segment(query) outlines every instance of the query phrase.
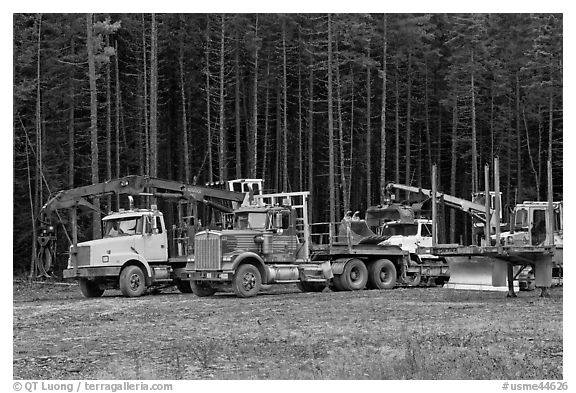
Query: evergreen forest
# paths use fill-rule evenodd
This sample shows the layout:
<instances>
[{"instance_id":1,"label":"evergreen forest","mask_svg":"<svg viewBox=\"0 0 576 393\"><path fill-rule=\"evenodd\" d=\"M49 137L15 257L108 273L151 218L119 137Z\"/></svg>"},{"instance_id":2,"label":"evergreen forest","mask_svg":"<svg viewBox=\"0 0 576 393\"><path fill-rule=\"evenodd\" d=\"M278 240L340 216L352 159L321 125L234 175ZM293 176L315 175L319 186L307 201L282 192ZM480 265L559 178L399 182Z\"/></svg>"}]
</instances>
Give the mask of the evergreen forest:
<instances>
[{"instance_id":1,"label":"evergreen forest","mask_svg":"<svg viewBox=\"0 0 576 393\"><path fill-rule=\"evenodd\" d=\"M346 210L360 211L383 202L385 184L392 182L431 188L431 167L437 164L440 191L469 200L472 193L484 190L484 166L499 157L503 206L509 208L524 200L547 200L547 160L552 161L554 201L563 199L563 19L561 14L13 14L13 249L15 273L26 269L33 254L40 209L54 192L136 173L198 185L237 178L263 178L266 191L310 191L312 221L338 221ZM469 237L466 215L453 213L458 220L450 228L446 241ZM82 241L98 231L87 217L80 218ZM103 197L99 203L104 212L118 207ZM67 247L66 237L59 234L59 251ZM69 228L67 214L60 217Z\"/></svg>"}]
</instances>

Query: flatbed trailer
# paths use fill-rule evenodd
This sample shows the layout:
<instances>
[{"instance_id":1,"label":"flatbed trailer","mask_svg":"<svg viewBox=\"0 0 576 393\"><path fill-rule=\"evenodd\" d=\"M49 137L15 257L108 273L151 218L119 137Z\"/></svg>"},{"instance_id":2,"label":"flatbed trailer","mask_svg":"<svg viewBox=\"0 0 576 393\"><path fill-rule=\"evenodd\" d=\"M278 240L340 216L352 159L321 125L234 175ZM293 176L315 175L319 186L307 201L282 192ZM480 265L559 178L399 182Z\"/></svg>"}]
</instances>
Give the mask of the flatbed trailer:
<instances>
[{"instance_id":1,"label":"flatbed trailer","mask_svg":"<svg viewBox=\"0 0 576 393\"><path fill-rule=\"evenodd\" d=\"M421 252L428 252L434 255L442 256L448 260L450 268L453 272L453 277L460 277L457 281L452 280L445 286L456 289L494 289L503 288L508 290L510 296L514 296L514 281L523 269L529 266L533 267L535 275L535 286L541 288L543 297L547 294L552 282L553 259L557 250L554 245L531 246L501 245L497 246L462 246L454 244L444 244L421 250ZM478 282L477 277L470 274L470 269L487 270L491 273L491 282L486 283ZM457 271L462 267L467 270L464 275ZM521 266L514 275L513 266ZM470 282L467 282L466 277L471 277Z\"/></svg>"}]
</instances>

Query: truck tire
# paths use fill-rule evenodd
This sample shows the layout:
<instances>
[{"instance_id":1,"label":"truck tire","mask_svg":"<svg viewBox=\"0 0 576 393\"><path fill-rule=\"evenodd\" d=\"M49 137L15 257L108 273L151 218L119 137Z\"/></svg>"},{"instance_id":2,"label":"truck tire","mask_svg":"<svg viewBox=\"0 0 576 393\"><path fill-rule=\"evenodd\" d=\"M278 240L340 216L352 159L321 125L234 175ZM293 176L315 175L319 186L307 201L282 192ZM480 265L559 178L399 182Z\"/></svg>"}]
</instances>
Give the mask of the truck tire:
<instances>
[{"instance_id":1,"label":"truck tire","mask_svg":"<svg viewBox=\"0 0 576 393\"><path fill-rule=\"evenodd\" d=\"M415 286L413 287L420 285L422 276L420 272L415 272L417 273L407 273L406 276L406 283L410 286Z\"/></svg>"},{"instance_id":2,"label":"truck tire","mask_svg":"<svg viewBox=\"0 0 576 393\"><path fill-rule=\"evenodd\" d=\"M180 280L176 282L176 286L177 288L181 293L188 294L193 292L191 285L191 282L187 280Z\"/></svg>"},{"instance_id":3,"label":"truck tire","mask_svg":"<svg viewBox=\"0 0 576 393\"><path fill-rule=\"evenodd\" d=\"M343 291L345 290L342 285L340 278L340 275L334 275L333 279L332 277L332 281L329 285L330 290L334 291L335 292Z\"/></svg>"},{"instance_id":4,"label":"truck tire","mask_svg":"<svg viewBox=\"0 0 576 393\"><path fill-rule=\"evenodd\" d=\"M346 264L340 277L340 282L344 290L350 291L363 289L366 285L368 277L368 271L365 265L361 260L357 259L350 259Z\"/></svg>"},{"instance_id":5,"label":"truck tire","mask_svg":"<svg viewBox=\"0 0 576 393\"><path fill-rule=\"evenodd\" d=\"M199 297L204 297L211 296L216 292L216 288L214 288L207 283L200 281L190 281L190 286L194 294Z\"/></svg>"},{"instance_id":6,"label":"truck tire","mask_svg":"<svg viewBox=\"0 0 576 393\"><path fill-rule=\"evenodd\" d=\"M257 267L253 265L249 264L244 264L239 267L236 272L233 279L233 287L235 292L238 297L246 298L256 296L259 291L261 287L261 276L259 271Z\"/></svg>"},{"instance_id":7,"label":"truck tire","mask_svg":"<svg viewBox=\"0 0 576 393\"><path fill-rule=\"evenodd\" d=\"M146 289L146 285L145 276L141 268L137 266L133 265L132 266L128 266L122 270L119 283L120 289L123 295L129 297L138 297L142 295Z\"/></svg>"},{"instance_id":8,"label":"truck tire","mask_svg":"<svg viewBox=\"0 0 576 393\"><path fill-rule=\"evenodd\" d=\"M370 264L368 274L368 284L370 288L375 289L391 289L395 287L396 281L396 269L394 265L390 260L385 259L381 259L375 261Z\"/></svg>"},{"instance_id":9,"label":"truck tire","mask_svg":"<svg viewBox=\"0 0 576 393\"><path fill-rule=\"evenodd\" d=\"M79 283L81 292L86 298L100 297L104 293L104 289L101 289L98 283L92 280L84 279L80 279Z\"/></svg>"},{"instance_id":10,"label":"truck tire","mask_svg":"<svg viewBox=\"0 0 576 393\"><path fill-rule=\"evenodd\" d=\"M324 282L306 282L298 281L296 284L299 290L303 292L322 292L326 287L326 283Z\"/></svg>"}]
</instances>

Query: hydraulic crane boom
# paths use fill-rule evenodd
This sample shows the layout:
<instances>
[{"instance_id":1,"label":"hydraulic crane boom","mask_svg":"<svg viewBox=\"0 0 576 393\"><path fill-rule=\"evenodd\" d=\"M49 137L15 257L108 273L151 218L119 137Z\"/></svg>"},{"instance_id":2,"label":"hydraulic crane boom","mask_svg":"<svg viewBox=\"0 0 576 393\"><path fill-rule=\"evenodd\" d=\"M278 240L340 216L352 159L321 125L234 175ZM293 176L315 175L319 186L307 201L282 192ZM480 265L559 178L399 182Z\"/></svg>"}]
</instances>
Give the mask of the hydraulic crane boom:
<instances>
[{"instance_id":1,"label":"hydraulic crane boom","mask_svg":"<svg viewBox=\"0 0 576 393\"><path fill-rule=\"evenodd\" d=\"M230 211L230 208L205 198L212 198L230 201L240 203L244 202L248 195L241 193L218 189L214 189L198 186L185 184L180 182L137 175L133 175L101 183L80 187L68 190L60 191L43 206L43 211L49 213L58 209L71 208L77 205L84 206L96 210L96 207L86 200L87 197L93 197L111 194L121 194L136 195L144 193L147 189L151 188L169 191L169 193L163 192L158 192L151 194L163 197L169 197L189 199L204 203L223 211Z\"/></svg>"},{"instance_id":2,"label":"hydraulic crane boom","mask_svg":"<svg viewBox=\"0 0 576 393\"><path fill-rule=\"evenodd\" d=\"M448 207L454 208L460 210L469 214L481 223L485 223L486 220L485 213L486 206L480 204L439 192L436 193L436 198L442 198ZM391 193L394 190L400 190L415 193L420 193L427 196L432 197L433 193L432 190L394 183L389 183L386 187L387 192ZM490 213L494 212L491 208Z\"/></svg>"}]
</instances>

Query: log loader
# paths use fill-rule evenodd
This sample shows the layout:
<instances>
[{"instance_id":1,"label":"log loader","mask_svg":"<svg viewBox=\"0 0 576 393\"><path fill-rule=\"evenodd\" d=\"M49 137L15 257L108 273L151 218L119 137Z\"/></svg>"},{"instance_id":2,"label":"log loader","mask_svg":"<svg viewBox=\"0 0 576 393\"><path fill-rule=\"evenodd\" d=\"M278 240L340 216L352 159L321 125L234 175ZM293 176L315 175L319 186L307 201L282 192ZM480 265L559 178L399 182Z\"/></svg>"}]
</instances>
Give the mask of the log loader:
<instances>
[{"instance_id":1,"label":"log loader","mask_svg":"<svg viewBox=\"0 0 576 393\"><path fill-rule=\"evenodd\" d=\"M201 226L198 216L198 202L224 213L230 213L235 208L247 203L254 193L261 193L262 182L258 179L242 179L229 183L229 189L236 188L242 192L204 187L144 176L128 176L106 182L59 192L43 206L43 214L47 216L59 209L71 209L72 238L68 266L63 273L64 278L71 278L79 280L81 291L85 297L100 297L106 289L120 289L124 296L134 297L142 295L146 289L176 285L181 292L191 293L189 282L179 279L194 248L191 239ZM98 210L87 198L100 197L111 194L127 194L130 203L128 209L118 209L102 218L103 238L78 243L77 218L77 208L82 207ZM178 203L178 225L169 225L163 214L154 203L148 208L134 208L133 199L136 195L172 200ZM46 243L46 248L54 246Z\"/></svg>"}]
</instances>

